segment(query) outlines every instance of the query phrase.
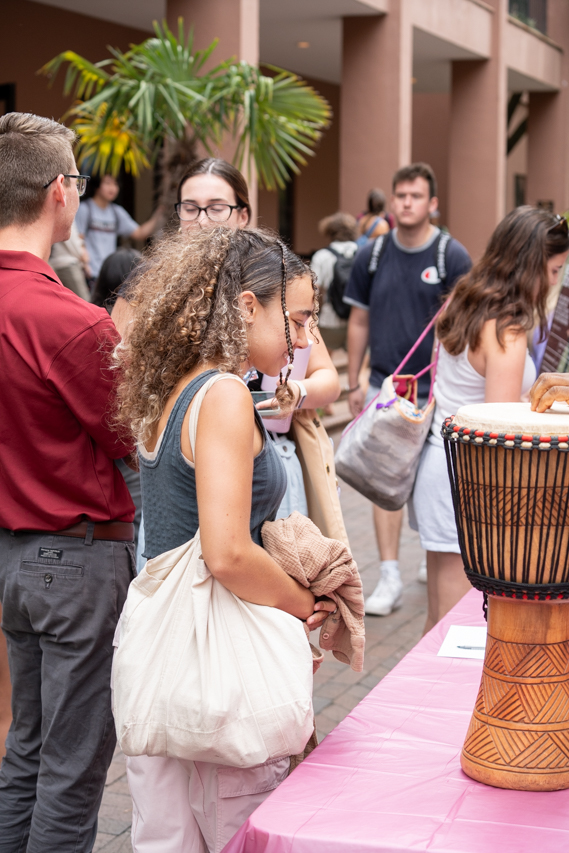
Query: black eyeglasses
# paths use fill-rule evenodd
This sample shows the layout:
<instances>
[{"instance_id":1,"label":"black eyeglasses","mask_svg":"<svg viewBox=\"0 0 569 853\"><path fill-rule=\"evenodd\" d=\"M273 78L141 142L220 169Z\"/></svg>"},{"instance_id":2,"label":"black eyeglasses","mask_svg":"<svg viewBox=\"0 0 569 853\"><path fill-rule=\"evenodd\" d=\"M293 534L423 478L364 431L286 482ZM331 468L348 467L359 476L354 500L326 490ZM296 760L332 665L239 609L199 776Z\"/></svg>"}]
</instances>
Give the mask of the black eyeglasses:
<instances>
[{"instance_id":1,"label":"black eyeglasses","mask_svg":"<svg viewBox=\"0 0 569 853\"><path fill-rule=\"evenodd\" d=\"M63 175L64 178L73 178L77 180L77 190L80 197L85 193L87 182L90 178L90 176L84 175L74 175ZM49 187L59 176L59 174L43 186L44 190Z\"/></svg>"},{"instance_id":2,"label":"black eyeglasses","mask_svg":"<svg viewBox=\"0 0 569 853\"><path fill-rule=\"evenodd\" d=\"M555 232L569 237L569 226L566 218L563 215L557 214L554 217L556 221L554 225L548 229L548 234Z\"/></svg>"},{"instance_id":3,"label":"black eyeglasses","mask_svg":"<svg viewBox=\"0 0 569 853\"><path fill-rule=\"evenodd\" d=\"M202 211L205 212L207 217L213 222L220 223L228 221L234 210L242 209L240 205L233 205L222 203L214 203L202 208L194 204L183 202L175 204L175 208L178 218L183 221L194 221L198 219Z\"/></svg>"}]
</instances>

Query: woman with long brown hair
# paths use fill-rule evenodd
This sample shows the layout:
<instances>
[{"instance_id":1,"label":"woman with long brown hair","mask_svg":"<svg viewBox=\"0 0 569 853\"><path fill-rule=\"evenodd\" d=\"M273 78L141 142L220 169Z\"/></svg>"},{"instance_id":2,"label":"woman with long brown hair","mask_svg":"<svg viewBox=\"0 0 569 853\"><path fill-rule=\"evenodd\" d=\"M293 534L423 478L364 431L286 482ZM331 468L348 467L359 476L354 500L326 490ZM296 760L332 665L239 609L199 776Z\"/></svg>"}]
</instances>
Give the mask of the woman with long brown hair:
<instances>
[{"instance_id":1,"label":"woman with long brown hair","mask_svg":"<svg viewBox=\"0 0 569 853\"><path fill-rule=\"evenodd\" d=\"M537 314L543 334L547 327L546 305L550 287L554 286L569 249L567 221L541 209L523 205L508 214L495 230L482 257L456 285L450 302L436 324L436 335L440 345L434 393L436 405L432 428L421 459L412 501L422 545L427 552L428 613L425 632L443 617L471 587L464 573L457 534L443 443L440 433L442 422L464 405L488 402L519 402L535 381L535 368L527 349L527 334Z\"/></svg>"},{"instance_id":2,"label":"woman with long brown hair","mask_svg":"<svg viewBox=\"0 0 569 853\"><path fill-rule=\"evenodd\" d=\"M122 372L119 418L138 438L146 532L145 557L152 558L193 539L199 525L203 557L211 574L235 595L252 603L273 606L306 621L310 629L318 627L336 606L332 601L315 602L313 594L287 575L262 547L260 531L264 521L274 519L286 488L286 472L242 378L253 364L264 373L283 376L275 394L284 413L293 407L296 399L286 380L297 349L307 347L307 328L316 316L316 286L308 267L275 236L260 231L222 228L204 231L196 229L162 241L133 277L130 293L131 322L128 337L115 353ZM129 783L133 799L133 850L160 853L221 850L241 824L289 772L289 758L246 769L160 757L138 756L127 761ZM200 410L194 456L190 442L189 418L196 392L213 376L224 378L209 389Z\"/></svg>"}]
</instances>

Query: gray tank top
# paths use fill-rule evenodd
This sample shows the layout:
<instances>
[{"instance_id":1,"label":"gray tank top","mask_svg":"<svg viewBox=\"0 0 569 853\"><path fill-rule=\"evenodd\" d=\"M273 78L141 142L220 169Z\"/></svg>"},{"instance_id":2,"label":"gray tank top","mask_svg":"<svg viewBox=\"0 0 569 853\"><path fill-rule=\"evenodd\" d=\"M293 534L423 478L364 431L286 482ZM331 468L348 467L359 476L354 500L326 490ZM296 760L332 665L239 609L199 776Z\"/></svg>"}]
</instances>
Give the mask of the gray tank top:
<instances>
[{"instance_id":1,"label":"gray tank top","mask_svg":"<svg viewBox=\"0 0 569 853\"><path fill-rule=\"evenodd\" d=\"M195 478L195 471L182 454L181 447L181 433L185 415L194 396L210 377L219 371L209 370L196 377L180 394L169 417L155 458L150 460L139 452L145 534L145 558L149 559L179 546L193 538L199 525ZM264 438L263 450L254 458L250 528L253 541L262 546L261 527L266 520L274 520L278 509L286 490L286 471L272 441L266 431L259 413L255 409L255 417Z\"/></svg>"}]
</instances>

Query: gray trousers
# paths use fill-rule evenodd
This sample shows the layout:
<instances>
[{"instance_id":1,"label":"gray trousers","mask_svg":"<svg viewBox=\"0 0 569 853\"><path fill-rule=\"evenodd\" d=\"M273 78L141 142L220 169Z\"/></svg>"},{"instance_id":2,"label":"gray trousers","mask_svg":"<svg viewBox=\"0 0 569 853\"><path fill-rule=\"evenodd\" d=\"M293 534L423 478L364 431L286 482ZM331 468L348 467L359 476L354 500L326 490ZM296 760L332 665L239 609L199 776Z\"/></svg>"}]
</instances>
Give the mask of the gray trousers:
<instances>
[{"instance_id":1,"label":"gray trousers","mask_svg":"<svg viewBox=\"0 0 569 853\"><path fill-rule=\"evenodd\" d=\"M71 538L48 533L12 533L0 528L0 599L2 603L2 628L6 636L12 686L13 721L6 743L6 753L0 769L0 853L91 853L97 832L97 817L106 776L116 742L110 699L110 680L113 634L135 569L132 543Z\"/></svg>"}]
</instances>

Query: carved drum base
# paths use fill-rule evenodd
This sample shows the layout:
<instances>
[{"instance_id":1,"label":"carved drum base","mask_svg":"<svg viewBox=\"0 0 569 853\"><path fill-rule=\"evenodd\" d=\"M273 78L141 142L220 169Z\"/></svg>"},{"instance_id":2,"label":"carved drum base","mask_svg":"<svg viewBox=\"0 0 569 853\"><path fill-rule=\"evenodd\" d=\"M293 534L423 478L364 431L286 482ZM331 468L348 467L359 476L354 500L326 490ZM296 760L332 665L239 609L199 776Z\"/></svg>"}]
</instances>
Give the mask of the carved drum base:
<instances>
[{"instance_id":1,"label":"carved drum base","mask_svg":"<svg viewBox=\"0 0 569 853\"><path fill-rule=\"evenodd\" d=\"M488 611L488 637L482 678L474 712L462 751L461 764L464 771L475 780L498 787L520 790L547 791L569 788L569 602L543 602L514 600L490 596Z\"/></svg>"}]
</instances>

